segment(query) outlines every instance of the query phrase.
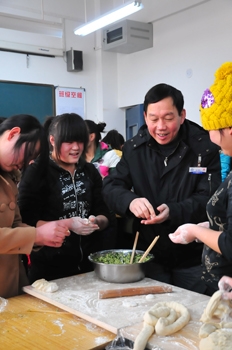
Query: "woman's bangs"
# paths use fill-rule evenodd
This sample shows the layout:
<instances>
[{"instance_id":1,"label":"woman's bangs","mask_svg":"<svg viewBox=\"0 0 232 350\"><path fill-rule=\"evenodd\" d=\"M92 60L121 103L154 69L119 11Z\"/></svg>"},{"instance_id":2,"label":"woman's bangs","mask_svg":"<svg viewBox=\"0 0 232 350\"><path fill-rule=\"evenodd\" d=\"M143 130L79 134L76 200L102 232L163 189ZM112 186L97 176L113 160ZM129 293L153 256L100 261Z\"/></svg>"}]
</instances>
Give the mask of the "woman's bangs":
<instances>
[{"instance_id":1,"label":"woman's bangs","mask_svg":"<svg viewBox=\"0 0 232 350\"><path fill-rule=\"evenodd\" d=\"M70 126L62 129L61 133L63 134L61 138L62 140L62 142L69 142L67 143L75 142L79 142L84 143L85 141L85 133L82 127L81 128L79 124L78 127L76 127Z\"/></svg>"}]
</instances>

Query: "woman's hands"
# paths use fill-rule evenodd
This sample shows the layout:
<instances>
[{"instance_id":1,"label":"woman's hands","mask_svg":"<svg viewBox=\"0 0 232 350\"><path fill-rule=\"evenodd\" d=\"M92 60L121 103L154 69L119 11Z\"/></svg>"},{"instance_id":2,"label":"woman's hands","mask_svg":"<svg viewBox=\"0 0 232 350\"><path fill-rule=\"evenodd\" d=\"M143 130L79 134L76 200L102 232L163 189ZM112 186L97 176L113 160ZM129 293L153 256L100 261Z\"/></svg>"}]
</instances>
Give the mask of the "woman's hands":
<instances>
[{"instance_id":1,"label":"woman's hands","mask_svg":"<svg viewBox=\"0 0 232 350\"><path fill-rule=\"evenodd\" d=\"M38 221L36 229L36 236L34 244L37 246L46 246L57 247L57 248L61 247L65 239L65 237L70 235L70 230L80 235L87 235L91 234L94 230L99 230L98 220L95 216L91 215L87 220L87 218L83 219L79 217L73 217L69 219L65 219L61 220L47 222L43 221Z\"/></svg>"},{"instance_id":2,"label":"woman's hands","mask_svg":"<svg viewBox=\"0 0 232 350\"><path fill-rule=\"evenodd\" d=\"M99 230L99 226L98 226L96 217L92 215L91 215L88 220L87 218L83 219L79 217L74 217L66 220L70 221L69 222L69 229L74 232L80 235L88 235L92 233L93 231L98 230Z\"/></svg>"},{"instance_id":3,"label":"woman's hands","mask_svg":"<svg viewBox=\"0 0 232 350\"><path fill-rule=\"evenodd\" d=\"M70 232L68 227L64 220L56 220L58 221L54 221L48 222L36 227L36 232L35 245L42 246L61 247L65 238L65 237L70 235Z\"/></svg>"},{"instance_id":4,"label":"woman's hands","mask_svg":"<svg viewBox=\"0 0 232 350\"><path fill-rule=\"evenodd\" d=\"M177 230L173 233L169 234L169 237L173 243L186 244L193 242L196 238L196 237L194 233L194 228L196 228L196 225L194 224L186 224L179 226Z\"/></svg>"},{"instance_id":5,"label":"woman's hands","mask_svg":"<svg viewBox=\"0 0 232 350\"><path fill-rule=\"evenodd\" d=\"M227 276L223 276L218 283L219 290L223 291L222 292L222 298L225 300L232 300L232 278Z\"/></svg>"}]
</instances>

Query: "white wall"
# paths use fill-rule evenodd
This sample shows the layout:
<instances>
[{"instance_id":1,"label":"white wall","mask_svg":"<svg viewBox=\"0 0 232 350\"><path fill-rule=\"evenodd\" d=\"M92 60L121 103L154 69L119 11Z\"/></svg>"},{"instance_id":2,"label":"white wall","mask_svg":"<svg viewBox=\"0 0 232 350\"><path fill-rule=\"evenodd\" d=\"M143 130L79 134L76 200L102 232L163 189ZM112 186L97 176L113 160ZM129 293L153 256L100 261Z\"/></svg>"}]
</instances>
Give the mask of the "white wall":
<instances>
[{"instance_id":1,"label":"white wall","mask_svg":"<svg viewBox=\"0 0 232 350\"><path fill-rule=\"evenodd\" d=\"M141 103L143 103L144 97L147 91L156 84L162 82L170 84L181 90L185 99L185 107L187 111L187 118L200 124L199 108L201 97L205 89L211 86L214 80L214 72L224 61L232 61L232 45L231 41L232 23L232 1L224 0L212 0L204 5L191 9L191 11L182 12L159 21L153 24L154 41L153 48L128 55L118 55L119 99L119 106L123 107ZM188 76L188 72L192 73L191 77Z\"/></svg>"},{"instance_id":2,"label":"white wall","mask_svg":"<svg viewBox=\"0 0 232 350\"><path fill-rule=\"evenodd\" d=\"M125 135L124 108L130 106L142 103L146 92L154 85L161 82L169 83L182 91L184 95L188 118L200 123L199 114L199 105L203 91L213 83L215 70L224 62L232 59L231 29L232 25L232 0L211 0L205 4L163 19L153 23L154 37L154 43L153 48L127 55L101 51L101 32L96 33L83 37L78 37L73 34L73 29L76 24L71 21L66 21L65 27L66 34L64 44L65 50L73 49L83 51L84 68L82 72L67 72L65 60L61 57L52 58L29 55L29 66L27 67L26 55L0 51L0 80L6 80L50 84L71 87L84 87L86 91L86 118L107 123L107 130L115 128ZM16 34L21 39L21 32ZM191 76L186 75L190 70Z\"/></svg>"}]
</instances>

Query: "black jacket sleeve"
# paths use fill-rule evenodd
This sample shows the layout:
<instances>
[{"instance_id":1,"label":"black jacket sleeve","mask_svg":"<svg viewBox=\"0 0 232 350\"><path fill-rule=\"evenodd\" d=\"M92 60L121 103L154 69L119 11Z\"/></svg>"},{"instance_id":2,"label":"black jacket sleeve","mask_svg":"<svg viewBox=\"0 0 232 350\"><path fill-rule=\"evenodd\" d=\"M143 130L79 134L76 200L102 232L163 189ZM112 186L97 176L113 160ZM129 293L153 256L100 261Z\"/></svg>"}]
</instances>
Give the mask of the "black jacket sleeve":
<instances>
[{"instance_id":1,"label":"black jacket sleeve","mask_svg":"<svg viewBox=\"0 0 232 350\"><path fill-rule=\"evenodd\" d=\"M38 221L42 218L41 211L46 200L46 168L42 171L37 167L39 166L37 162L35 162L28 166L28 167L25 171L19 184L19 190L18 203L20 211L22 218L22 222L26 223L32 226L36 226L37 221Z\"/></svg>"}]
</instances>

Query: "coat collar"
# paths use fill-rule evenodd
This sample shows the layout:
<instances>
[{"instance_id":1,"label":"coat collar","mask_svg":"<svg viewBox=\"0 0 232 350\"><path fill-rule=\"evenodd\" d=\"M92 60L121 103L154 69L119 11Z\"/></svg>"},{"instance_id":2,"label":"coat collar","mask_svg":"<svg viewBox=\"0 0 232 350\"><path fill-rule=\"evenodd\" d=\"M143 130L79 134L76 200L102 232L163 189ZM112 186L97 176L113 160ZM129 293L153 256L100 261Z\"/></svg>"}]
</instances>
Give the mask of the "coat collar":
<instances>
[{"instance_id":1,"label":"coat collar","mask_svg":"<svg viewBox=\"0 0 232 350\"><path fill-rule=\"evenodd\" d=\"M83 170L85 166L86 162L87 163L83 156L81 156L78 163L76 164L76 168L78 171L79 172ZM61 167L50 157L49 162L50 160L50 165L54 168L59 169L59 170L64 172L68 172L68 171Z\"/></svg>"},{"instance_id":2,"label":"coat collar","mask_svg":"<svg viewBox=\"0 0 232 350\"><path fill-rule=\"evenodd\" d=\"M179 136L180 142L184 147L191 148L193 152L197 155L200 153L203 156L210 153L215 151L215 147L219 149L219 147L212 143L209 138L208 132L204 130L201 126L189 120L185 120L181 126L179 132ZM139 130L137 134L133 138L129 140L134 148L135 149L145 143L153 145L152 149L157 147L153 147L156 142L151 136L148 131L146 123Z\"/></svg>"}]
</instances>

